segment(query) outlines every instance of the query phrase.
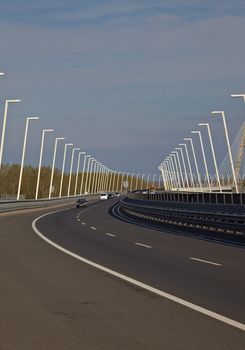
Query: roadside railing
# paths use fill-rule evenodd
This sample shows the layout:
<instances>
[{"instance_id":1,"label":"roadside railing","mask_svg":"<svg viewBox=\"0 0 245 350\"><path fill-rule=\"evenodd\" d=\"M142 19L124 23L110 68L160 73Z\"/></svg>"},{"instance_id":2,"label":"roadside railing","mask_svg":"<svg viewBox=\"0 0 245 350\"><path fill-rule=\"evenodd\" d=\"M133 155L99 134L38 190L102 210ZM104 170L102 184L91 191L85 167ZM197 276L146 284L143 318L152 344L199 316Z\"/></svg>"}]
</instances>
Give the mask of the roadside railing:
<instances>
[{"instance_id":1,"label":"roadside railing","mask_svg":"<svg viewBox=\"0 0 245 350\"><path fill-rule=\"evenodd\" d=\"M134 193L129 193L128 196L129 198L136 199L150 200L160 202L168 202L185 203L208 204L229 205L227 204L234 205L245 205L245 193L217 193L219 192L214 193L202 192L204 193L198 192L179 192L163 191L165 192L147 193L138 192Z\"/></svg>"},{"instance_id":2,"label":"roadside railing","mask_svg":"<svg viewBox=\"0 0 245 350\"><path fill-rule=\"evenodd\" d=\"M210 205L194 207L196 205L171 205L171 203L165 203L161 202L161 205L159 202L136 200L127 197L120 201L120 213L127 216L135 219L138 221L145 221L159 225L176 225L180 227L192 228L238 235L245 241L245 206L238 206L235 212L234 208L230 205L225 208L220 206Z\"/></svg>"}]
</instances>

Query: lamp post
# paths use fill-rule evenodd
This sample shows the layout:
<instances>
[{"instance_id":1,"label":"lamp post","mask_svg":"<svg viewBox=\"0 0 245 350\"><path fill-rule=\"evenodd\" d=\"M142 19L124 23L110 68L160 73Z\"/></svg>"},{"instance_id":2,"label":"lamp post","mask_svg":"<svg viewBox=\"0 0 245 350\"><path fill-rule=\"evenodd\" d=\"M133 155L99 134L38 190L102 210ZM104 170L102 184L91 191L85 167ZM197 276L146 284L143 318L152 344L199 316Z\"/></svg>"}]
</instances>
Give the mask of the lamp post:
<instances>
[{"instance_id":1,"label":"lamp post","mask_svg":"<svg viewBox=\"0 0 245 350\"><path fill-rule=\"evenodd\" d=\"M122 173L123 172L118 172L117 183L116 188L116 192L119 191L120 193L119 188L119 180L120 176Z\"/></svg>"},{"instance_id":2,"label":"lamp post","mask_svg":"<svg viewBox=\"0 0 245 350\"><path fill-rule=\"evenodd\" d=\"M100 161L98 164L97 174L96 181L95 189L95 193L98 193L99 191L99 181L102 167L102 163Z\"/></svg>"},{"instance_id":3,"label":"lamp post","mask_svg":"<svg viewBox=\"0 0 245 350\"><path fill-rule=\"evenodd\" d=\"M90 194L91 192L91 183L92 179L93 167L94 162L98 161L94 158L91 160L90 166L89 177L88 186L88 190Z\"/></svg>"},{"instance_id":4,"label":"lamp post","mask_svg":"<svg viewBox=\"0 0 245 350\"><path fill-rule=\"evenodd\" d=\"M101 182L103 170L103 164L101 163L100 162L99 171L97 182L97 192L98 194L101 190Z\"/></svg>"},{"instance_id":5,"label":"lamp post","mask_svg":"<svg viewBox=\"0 0 245 350\"><path fill-rule=\"evenodd\" d=\"M75 181L74 196L75 196L77 192L78 175L79 173L80 163L81 155L83 155L87 153L85 152L79 152L78 157L77 165L76 176Z\"/></svg>"},{"instance_id":6,"label":"lamp post","mask_svg":"<svg viewBox=\"0 0 245 350\"><path fill-rule=\"evenodd\" d=\"M120 192L121 189L121 193L123 191L123 187L124 177L126 173L127 172L122 172L121 175L121 184L119 192Z\"/></svg>"},{"instance_id":7,"label":"lamp post","mask_svg":"<svg viewBox=\"0 0 245 350\"><path fill-rule=\"evenodd\" d=\"M87 192L87 188L89 176L90 164L90 162L94 159L93 157L89 157L87 167L86 175L85 188L85 193L84 191L85 195Z\"/></svg>"},{"instance_id":8,"label":"lamp post","mask_svg":"<svg viewBox=\"0 0 245 350\"><path fill-rule=\"evenodd\" d=\"M142 174L141 179L141 190L143 190L143 188L144 176L147 174Z\"/></svg>"},{"instance_id":9,"label":"lamp post","mask_svg":"<svg viewBox=\"0 0 245 350\"><path fill-rule=\"evenodd\" d=\"M91 169L91 173L90 184L89 188L91 188L91 193L93 193L95 178L96 168L96 164L97 166L98 162L95 158L92 162Z\"/></svg>"},{"instance_id":10,"label":"lamp post","mask_svg":"<svg viewBox=\"0 0 245 350\"><path fill-rule=\"evenodd\" d=\"M175 148L176 150L181 152L181 156L184 169L186 183L188 190L189 188L189 183L187 174L185 161L182 148L180 147Z\"/></svg>"},{"instance_id":11,"label":"lamp post","mask_svg":"<svg viewBox=\"0 0 245 350\"><path fill-rule=\"evenodd\" d=\"M222 190L219 174L217 164L216 158L214 150L212 138L209 124L207 123L200 123L197 125L202 126L206 126L208 131L209 139L212 153L215 169L216 173L216 177L218 182L220 192L222 192Z\"/></svg>"},{"instance_id":12,"label":"lamp post","mask_svg":"<svg viewBox=\"0 0 245 350\"><path fill-rule=\"evenodd\" d=\"M173 188L174 187L173 178L171 172L170 163L169 159L166 159L164 162L166 165L168 172L169 183L170 183L169 189Z\"/></svg>"},{"instance_id":13,"label":"lamp post","mask_svg":"<svg viewBox=\"0 0 245 350\"><path fill-rule=\"evenodd\" d=\"M226 122L225 115L224 111L213 111L211 112L213 115L218 114L222 116L224 128L226 139L228 150L228 152L230 160L232 171L234 184L235 186L236 193L238 193L238 189L237 182L235 174L234 166L232 157L230 144L229 139L227 127Z\"/></svg>"},{"instance_id":14,"label":"lamp post","mask_svg":"<svg viewBox=\"0 0 245 350\"><path fill-rule=\"evenodd\" d=\"M67 147L72 146L74 145L71 143L66 143L64 147L63 161L62 170L61 176L60 187L59 196L60 198L62 194L63 180L64 176L65 164L66 159Z\"/></svg>"},{"instance_id":15,"label":"lamp post","mask_svg":"<svg viewBox=\"0 0 245 350\"><path fill-rule=\"evenodd\" d=\"M130 191L132 191L133 177L135 174L136 173L131 173L131 177L130 186Z\"/></svg>"},{"instance_id":16,"label":"lamp post","mask_svg":"<svg viewBox=\"0 0 245 350\"><path fill-rule=\"evenodd\" d=\"M129 177L130 173L127 173L126 178L127 187L127 191L128 191L129 183Z\"/></svg>"},{"instance_id":17,"label":"lamp post","mask_svg":"<svg viewBox=\"0 0 245 350\"><path fill-rule=\"evenodd\" d=\"M175 154L173 153L175 152L171 152L170 157L172 157L174 160L174 166L176 170L176 174L177 178L178 189L182 188L181 187L180 179L179 175L179 171L177 163L177 159L175 158L177 158Z\"/></svg>"},{"instance_id":18,"label":"lamp post","mask_svg":"<svg viewBox=\"0 0 245 350\"><path fill-rule=\"evenodd\" d=\"M154 174L153 177L153 186L155 189L155 182L156 174Z\"/></svg>"},{"instance_id":19,"label":"lamp post","mask_svg":"<svg viewBox=\"0 0 245 350\"><path fill-rule=\"evenodd\" d=\"M201 179L198 166L197 163L196 155L195 152L193 143L192 138L184 138L185 141L190 141L191 146L194 160L197 173L197 174L200 190L202 193L202 186Z\"/></svg>"},{"instance_id":20,"label":"lamp post","mask_svg":"<svg viewBox=\"0 0 245 350\"><path fill-rule=\"evenodd\" d=\"M113 171L109 169L108 170L108 184L107 191L110 192L112 187L113 173Z\"/></svg>"},{"instance_id":21,"label":"lamp post","mask_svg":"<svg viewBox=\"0 0 245 350\"><path fill-rule=\"evenodd\" d=\"M17 103L22 101L18 99L13 99L9 100L9 99L5 101L4 115L3 120L2 132L0 148L0 169L1 171L2 161L3 151L5 136L6 125L8 109L8 104L11 103Z\"/></svg>"},{"instance_id":22,"label":"lamp post","mask_svg":"<svg viewBox=\"0 0 245 350\"><path fill-rule=\"evenodd\" d=\"M171 152L175 154L176 154L179 168L180 172L180 176L183 188L185 188L185 184L184 180L183 175L181 164L178 151L177 151L175 147L175 151Z\"/></svg>"},{"instance_id":23,"label":"lamp post","mask_svg":"<svg viewBox=\"0 0 245 350\"><path fill-rule=\"evenodd\" d=\"M37 180L36 189L35 199L37 200L38 196L39 186L40 178L41 168L42 160L43 150L45 135L45 133L50 132L54 131L52 130L54 129L46 129L42 130L42 132L41 146L40 153L39 164Z\"/></svg>"},{"instance_id":24,"label":"lamp post","mask_svg":"<svg viewBox=\"0 0 245 350\"><path fill-rule=\"evenodd\" d=\"M28 133L29 123L30 120L37 120L40 118L38 117L27 117L26 120L25 132L24 137L24 141L23 145L22 156L20 170L19 179L17 195L17 200L21 199L20 198L20 195L22 179L24 163L26 148L27 137Z\"/></svg>"},{"instance_id":25,"label":"lamp post","mask_svg":"<svg viewBox=\"0 0 245 350\"><path fill-rule=\"evenodd\" d=\"M172 170L172 174L174 185L175 183L175 187L177 190L178 186L178 180L176 174L176 172L173 160L173 156L169 155L170 156L166 158L169 159L170 163L170 166Z\"/></svg>"},{"instance_id":26,"label":"lamp post","mask_svg":"<svg viewBox=\"0 0 245 350\"><path fill-rule=\"evenodd\" d=\"M168 165L166 159L163 163L163 167L166 180L166 185L168 186L165 188L169 190L171 187L171 180L169 174Z\"/></svg>"},{"instance_id":27,"label":"lamp post","mask_svg":"<svg viewBox=\"0 0 245 350\"><path fill-rule=\"evenodd\" d=\"M73 167L74 157L74 155L75 151L79 151L81 149L79 148L73 148L72 150L72 154L70 166L69 180L68 183L67 195L69 198L70 194L71 180Z\"/></svg>"},{"instance_id":28,"label":"lamp post","mask_svg":"<svg viewBox=\"0 0 245 350\"><path fill-rule=\"evenodd\" d=\"M141 173L137 173L136 178L136 189L138 189L138 178L140 174Z\"/></svg>"},{"instance_id":29,"label":"lamp post","mask_svg":"<svg viewBox=\"0 0 245 350\"><path fill-rule=\"evenodd\" d=\"M148 174L147 177L147 190L149 187L149 181L151 174Z\"/></svg>"},{"instance_id":30,"label":"lamp post","mask_svg":"<svg viewBox=\"0 0 245 350\"><path fill-rule=\"evenodd\" d=\"M202 153L204 164L206 175L207 180L209 188L210 193L211 191L211 186L209 178L209 174L207 165L206 158L204 150L203 142L201 132L199 131L191 131L192 134L197 134L199 137L199 139L201 147Z\"/></svg>"},{"instance_id":31,"label":"lamp post","mask_svg":"<svg viewBox=\"0 0 245 350\"><path fill-rule=\"evenodd\" d=\"M50 184L49 191L49 200L51 197L52 191L53 181L54 171L56 156L57 148L57 144L59 140L63 140L66 138L62 137L60 137L55 139L55 144L54 149L53 160L51 174Z\"/></svg>"},{"instance_id":32,"label":"lamp post","mask_svg":"<svg viewBox=\"0 0 245 350\"><path fill-rule=\"evenodd\" d=\"M96 188L98 173L98 168L100 163L97 159L97 162L94 163L94 178L92 189L92 193L96 193Z\"/></svg>"},{"instance_id":33,"label":"lamp post","mask_svg":"<svg viewBox=\"0 0 245 350\"><path fill-rule=\"evenodd\" d=\"M80 196L82 193L82 189L84 178L85 167L86 163L86 159L92 156L90 155L86 155L84 158L82 173L82 177L80 187ZM85 193L85 189L84 187L84 191Z\"/></svg>"},{"instance_id":34,"label":"lamp post","mask_svg":"<svg viewBox=\"0 0 245 350\"><path fill-rule=\"evenodd\" d=\"M191 182L194 189L195 184L194 186L194 181L192 169L190 161L188 149L186 144L181 144L183 143L179 144L179 146L184 146L186 153L187 160L189 169Z\"/></svg>"}]
</instances>

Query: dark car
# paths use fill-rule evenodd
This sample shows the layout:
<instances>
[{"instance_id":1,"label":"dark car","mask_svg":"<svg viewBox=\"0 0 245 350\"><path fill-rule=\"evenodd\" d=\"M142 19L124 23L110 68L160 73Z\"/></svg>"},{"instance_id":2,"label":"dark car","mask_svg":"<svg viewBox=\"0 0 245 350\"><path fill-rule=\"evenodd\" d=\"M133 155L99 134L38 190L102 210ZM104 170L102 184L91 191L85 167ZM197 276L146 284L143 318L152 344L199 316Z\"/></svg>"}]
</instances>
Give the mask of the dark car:
<instances>
[{"instance_id":1,"label":"dark car","mask_svg":"<svg viewBox=\"0 0 245 350\"><path fill-rule=\"evenodd\" d=\"M76 204L77 208L78 208L82 207L87 208L87 202L85 198L81 198L77 200Z\"/></svg>"}]
</instances>

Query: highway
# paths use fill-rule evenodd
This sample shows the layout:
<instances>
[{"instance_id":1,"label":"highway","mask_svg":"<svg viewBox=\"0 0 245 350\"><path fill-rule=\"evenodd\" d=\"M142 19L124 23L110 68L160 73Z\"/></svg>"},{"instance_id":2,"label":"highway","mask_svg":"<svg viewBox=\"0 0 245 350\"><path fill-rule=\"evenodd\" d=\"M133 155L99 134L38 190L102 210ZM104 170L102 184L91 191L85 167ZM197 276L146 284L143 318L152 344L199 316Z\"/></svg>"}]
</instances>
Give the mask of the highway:
<instances>
[{"instance_id":1,"label":"highway","mask_svg":"<svg viewBox=\"0 0 245 350\"><path fill-rule=\"evenodd\" d=\"M116 200L92 202L87 209L77 209L74 205L67 205L62 208L53 208L54 213L50 214L51 208L0 214L0 276L1 280L0 297L0 349L180 349L245 349L245 343L245 286L244 276L245 256L245 249L173 234L127 223L117 219L108 213L108 209L114 204ZM218 317L212 318L212 311Z\"/></svg>"}]
</instances>

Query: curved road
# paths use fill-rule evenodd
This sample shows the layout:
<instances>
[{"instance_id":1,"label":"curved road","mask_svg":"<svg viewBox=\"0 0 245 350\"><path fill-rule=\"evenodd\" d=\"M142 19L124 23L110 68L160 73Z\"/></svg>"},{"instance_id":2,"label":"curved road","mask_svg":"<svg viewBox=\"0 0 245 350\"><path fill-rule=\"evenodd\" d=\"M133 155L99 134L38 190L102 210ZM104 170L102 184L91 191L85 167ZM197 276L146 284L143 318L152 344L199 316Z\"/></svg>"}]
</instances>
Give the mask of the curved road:
<instances>
[{"instance_id":1,"label":"curved road","mask_svg":"<svg viewBox=\"0 0 245 350\"><path fill-rule=\"evenodd\" d=\"M245 349L245 332L237 328L127 282L73 258L50 245L33 232L31 224L35 218L48 211L39 209L34 211L0 214L0 276L1 280L0 297L0 349L180 349ZM108 210L114 201L92 203L87 210L72 207L40 218L36 223L36 227L46 238L79 256L162 291L243 324L245 323L244 280L245 250L158 231L123 222L108 214Z\"/></svg>"}]
</instances>

